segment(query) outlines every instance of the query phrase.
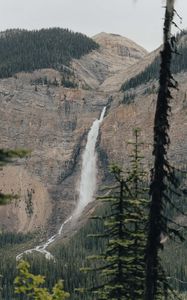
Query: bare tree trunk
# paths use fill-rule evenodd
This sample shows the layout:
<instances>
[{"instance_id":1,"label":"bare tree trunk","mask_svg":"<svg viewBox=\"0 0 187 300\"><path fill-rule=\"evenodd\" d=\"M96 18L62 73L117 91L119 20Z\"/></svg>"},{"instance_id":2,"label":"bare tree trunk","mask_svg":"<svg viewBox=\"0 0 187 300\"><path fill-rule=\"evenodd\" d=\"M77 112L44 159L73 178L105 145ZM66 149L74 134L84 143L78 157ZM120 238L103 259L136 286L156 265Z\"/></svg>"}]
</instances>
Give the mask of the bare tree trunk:
<instances>
[{"instance_id":1,"label":"bare tree trunk","mask_svg":"<svg viewBox=\"0 0 187 300\"><path fill-rule=\"evenodd\" d=\"M172 78L170 70L172 54L170 39L171 39L171 25L173 20L174 10L174 0L167 0L163 32L164 42L163 49L161 52L161 62L159 82L159 90L157 100L154 124L154 143L153 147L154 165L150 190L151 199L148 228L148 239L146 251L146 281L145 300L156 300L158 291L159 279L159 258L158 254L160 247L161 249L160 238L162 233L167 233L167 220L163 217L164 197L164 192L166 188L165 181L168 174L168 169L167 152L170 141L168 133L169 125L168 117L170 110L170 99L172 98L169 89L172 84Z\"/></svg>"}]
</instances>

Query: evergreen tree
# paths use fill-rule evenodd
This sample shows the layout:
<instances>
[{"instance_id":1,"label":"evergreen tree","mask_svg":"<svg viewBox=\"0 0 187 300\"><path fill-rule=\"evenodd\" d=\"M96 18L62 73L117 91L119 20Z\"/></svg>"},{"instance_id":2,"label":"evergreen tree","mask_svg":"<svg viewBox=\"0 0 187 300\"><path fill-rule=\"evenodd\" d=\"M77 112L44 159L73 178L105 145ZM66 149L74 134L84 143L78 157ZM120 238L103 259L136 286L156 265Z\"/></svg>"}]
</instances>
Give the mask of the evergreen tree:
<instances>
[{"instance_id":1,"label":"evergreen tree","mask_svg":"<svg viewBox=\"0 0 187 300\"><path fill-rule=\"evenodd\" d=\"M145 85L145 84L154 80L158 80L159 79L160 57L159 55L155 57L155 58L144 70L128 80L122 84L121 89L124 93L125 91L124 97L128 100L124 103L129 103L131 99L130 98L128 99L128 96L134 93L133 89L135 89L140 85ZM187 43L186 39L187 35L187 31L183 31L174 38L178 44L176 53L173 53L173 57L171 63L171 70L173 74L175 74L179 72L185 72L187 69ZM130 90L127 94L127 91L131 89L132 89L132 93Z\"/></svg>"},{"instance_id":2,"label":"evergreen tree","mask_svg":"<svg viewBox=\"0 0 187 300\"><path fill-rule=\"evenodd\" d=\"M99 256L93 256L89 258L101 261L101 265L97 268L83 268L84 271L98 271L101 279L101 285L86 289L87 291L91 291L97 294L97 299L136 300L142 300L142 296L144 291L145 269L144 258L146 235L145 237L146 209L147 201L144 197L146 192L144 180L145 172L143 171L141 161L143 157L139 154L139 147L142 145L139 142L139 131L135 129L135 142L131 143L133 146L133 152L131 156L130 166L130 170L127 174L123 174L122 170L117 166L113 166L111 170L115 178L115 183L114 187L107 188L107 195L99 198L101 200L108 203L109 207L106 216L94 217L101 219L105 224L105 234L94 234L93 237L104 237L108 239L106 250Z\"/></svg>"},{"instance_id":3,"label":"evergreen tree","mask_svg":"<svg viewBox=\"0 0 187 300\"><path fill-rule=\"evenodd\" d=\"M45 283L45 279L44 276L39 275L35 275L29 272L29 270L30 264L25 261L21 261L18 265L18 269L19 273L14 282L15 286L15 293L20 296L26 296L26 299L45 300L64 300L68 298L69 298L69 293L65 292L63 289L63 283L64 282L60 281L53 287L51 294L47 289L41 286Z\"/></svg>"},{"instance_id":4,"label":"evergreen tree","mask_svg":"<svg viewBox=\"0 0 187 300\"><path fill-rule=\"evenodd\" d=\"M168 292L170 288L168 282L167 282L165 273L160 263L159 250L163 248L162 236L171 236L172 233L179 235L179 233L173 228L169 228L168 223L168 219L165 213L166 204L171 204L169 198L166 193L170 183L176 184L173 174L173 170L170 166L167 157L168 148L170 141L168 133L169 127L169 123L168 118L170 110L170 101L171 97L170 87L176 88L177 84L173 78L170 72L172 55L173 50L171 40L171 25L173 21L174 11L174 0L167 0L166 5L164 28L164 44L163 49L161 52L161 62L159 82L159 90L157 100L154 124L154 143L153 147L154 163L150 188L151 199L148 226L148 237L146 249L146 283L145 300L154 300L161 299L162 295L166 299L168 299Z\"/></svg>"},{"instance_id":5,"label":"evergreen tree","mask_svg":"<svg viewBox=\"0 0 187 300\"><path fill-rule=\"evenodd\" d=\"M0 78L9 77L15 74L15 73L23 71L28 72L38 69L45 68L53 68L63 72L64 65L68 66L72 58L79 58L83 55L88 53L93 50L98 48L99 46L95 41L80 33L75 33L67 29L55 28L51 28L49 29L44 29L32 31L23 30L17 29L7 30L0 35Z\"/></svg>"}]
</instances>

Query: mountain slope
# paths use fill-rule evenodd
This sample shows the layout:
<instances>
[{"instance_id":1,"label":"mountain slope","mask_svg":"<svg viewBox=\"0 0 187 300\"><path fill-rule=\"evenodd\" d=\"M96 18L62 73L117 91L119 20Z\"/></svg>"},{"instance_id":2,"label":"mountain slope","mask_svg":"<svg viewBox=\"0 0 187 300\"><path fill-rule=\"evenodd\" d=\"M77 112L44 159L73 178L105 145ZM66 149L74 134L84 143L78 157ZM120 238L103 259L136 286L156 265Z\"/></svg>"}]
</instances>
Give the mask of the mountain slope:
<instances>
[{"instance_id":1,"label":"mountain slope","mask_svg":"<svg viewBox=\"0 0 187 300\"><path fill-rule=\"evenodd\" d=\"M124 82L121 87L122 91L126 91L131 88L134 89L138 86L142 84L145 84L151 80L155 80L156 79L158 80L159 75L160 63L159 48L155 53L156 55L154 60L152 56L152 61L150 60L148 65L142 70L139 69L139 70L138 74L133 74L132 78L129 79ZM172 73L174 74L187 71L187 59L186 61L187 53L187 32L184 31L177 36L176 41L177 39L176 49L174 50L177 52L173 54L171 69Z\"/></svg>"},{"instance_id":2,"label":"mountain slope","mask_svg":"<svg viewBox=\"0 0 187 300\"><path fill-rule=\"evenodd\" d=\"M67 29L53 28L48 29L44 29L32 31L22 30L17 29L4 31L0 33L0 78L9 77L18 72L25 71L32 71L36 69L47 68L53 68L61 70L63 64L64 65L68 66L72 58L79 58L83 55L88 53L92 50L98 48L98 44L91 39L80 33L76 33L72 32Z\"/></svg>"},{"instance_id":3,"label":"mountain slope","mask_svg":"<svg viewBox=\"0 0 187 300\"><path fill-rule=\"evenodd\" d=\"M113 162L117 162L126 169L126 159L129 152L127 142L131 137L132 129L138 127L142 130L142 138L145 144L144 149L144 154L149 165L152 157L153 128L153 122L158 86L159 66L160 62L159 53L161 47L146 56L136 64L121 72L121 77L119 74L109 78L104 82L110 84L110 80L115 81L118 77L118 88L123 77L125 83L122 85L121 92L118 90L115 94L116 107L109 113L105 120L101 129L102 131L100 145L102 152L107 153L108 161ZM174 79L178 81L178 91L172 91L173 99L172 101L171 124L170 132L171 142L169 153L171 163L181 167L187 164L187 98L186 94L187 88L187 64L187 33L185 31L177 36L179 54L175 54L173 58L172 67L174 75Z\"/></svg>"},{"instance_id":4,"label":"mountain slope","mask_svg":"<svg viewBox=\"0 0 187 300\"><path fill-rule=\"evenodd\" d=\"M98 188L103 181L107 180L108 172L107 168L109 163L116 162L122 166L126 167L126 159L129 151L126 142L130 139L133 127L140 127L145 145L145 155L149 165L151 160L152 128L152 123L155 105L156 89L146 92L152 85L147 84L142 90L134 89L134 101L127 106L123 100L124 94L118 90L125 79L124 75L128 78L137 74L153 60L158 51L147 55L145 50L125 38L115 35L102 33L96 36L95 40L100 44L100 48L73 61L68 68L68 72L73 72L73 80L77 83L76 88L67 88L60 84L64 72L51 69L43 69L28 73L18 73L13 78L0 79L0 122L1 148L8 148L22 147L32 151L31 156L19 163L19 174L24 171L25 177L30 180L29 190L37 187L42 193L33 197L33 203L34 211L32 216L25 215L25 196L29 185L23 184L23 190L18 207L24 211L11 224L10 219L5 217L1 223L1 228L7 225L18 231L37 227L47 223L47 230L49 234L56 231L75 207L78 196L78 187L81 169L81 156L85 146L87 133L94 119L98 118L103 106L107 105L107 114L101 127L101 134L98 143ZM171 132L172 142L170 156L173 161L186 163L185 159L187 134L186 129L186 74L178 73L178 80L181 86L173 102L173 112ZM0 186L1 190L8 190L9 173L5 171L2 175L4 184ZM45 211L46 207L50 207L50 215L38 215L37 209ZM14 189L20 190L20 182L15 180ZM10 216L11 206L7 208L6 214ZM23 214L25 219L24 224L20 222ZM39 201L42 196L41 206L36 204ZM0 214L3 215L3 209L0 207ZM35 219L36 227L31 226Z\"/></svg>"},{"instance_id":5,"label":"mountain slope","mask_svg":"<svg viewBox=\"0 0 187 300\"><path fill-rule=\"evenodd\" d=\"M103 32L93 37L93 40L101 46L97 49L86 55L82 56L82 58L78 60L73 60L72 66L76 71L79 77L85 80L88 86L92 88L99 88L100 90L107 91L107 88L100 88L108 79L110 77L114 75L116 78L122 70L126 69L142 59L147 53L147 51L132 41L122 36L113 34L108 34ZM114 80L111 84L110 89L116 89L116 83ZM121 83L124 81L122 79Z\"/></svg>"},{"instance_id":6,"label":"mountain slope","mask_svg":"<svg viewBox=\"0 0 187 300\"><path fill-rule=\"evenodd\" d=\"M148 173L148 179L152 159L153 121L158 84L154 76L154 90L152 81L144 82L133 89L133 100L127 105L124 99L124 93L119 90L122 83L134 77L148 67L158 53L159 49L147 55L140 47L138 54L132 50L132 55L122 55L126 50L127 42L124 38L102 34L96 37L100 45L99 49L88 54L70 64L68 70L74 73L74 79L77 84L76 88L67 88L60 84L63 73L53 69L43 69L28 73L19 73L14 77L0 80L0 123L1 147L6 148L22 147L31 150L31 156L8 168L2 170L0 176L0 190L8 192L12 189L20 195L20 199L5 208L0 207L0 229L13 229L17 231L38 230L42 229L37 240L29 240L25 245L4 245L2 252L1 266L0 273L4 275L2 283L5 295L3 299L12 299L12 282L16 275L15 262L15 255L23 251L46 241L46 235L50 236L59 229L61 224L71 213L77 203L81 166L81 157L85 147L88 130L93 122L99 115L103 107L107 105L107 113L102 123L97 146L98 160L98 189L104 186L109 179L108 165L115 162L126 171L128 167L130 148L127 143L132 137L132 130L136 127L141 128L141 139L144 143L143 152ZM78 270L85 264L85 257L101 249L100 244L91 239L85 239L87 234L98 232L101 225L99 219L96 224L85 225L88 218L93 213L96 206L96 200L87 207L74 227L65 226L63 235L49 248L57 259L56 263L43 259L39 256L35 257L29 256L33 266L33 272L44 273L49 279L48 286L59 278L63 278L71 292L71 299L89 300L87 296L74 294L74 287L85 286L89 281L93 282L93 276L82 276ZM170 133L171 141L169 156L171 163L180 167L187 164L187 73L181 71L175 76L179 83L179 91L173 91L171 126ZM184 267L172 264L172 275L186 282L186 252L177 247L167 250L172 256L176 255L180 256ZM31 200L33 211L29 212L26 208ZM118 45L117 41L122 43L122 47ZM187 60L186 53L182 59Z\"/></svg>"},{"instance_id":7,"label":"mountain slope","mask_svg":"<svg viewBox=\"0 0 187 300\"><path fill-rule=\"evenodd\" d=\"M18 162L19 168L15 180L9 187L9 177L12 175L4 168L1 174L0 188L4 191L9 191L13 186L16 191L20 190L22 184L22 194L17 204L17 209L23 210L22 214L18 214L17 219L7 217L11 214L12 206L7 206L5 215L4 213L5 209L0 206L0 215L4 215L0 227L5 227L4 224L9 224L7 228L11 228L17 231L22 230L35 230L35 226L31 226L33 220L36 216L35 224L39 226L46 223L46 218L49 218L45 214L41 215L37 213L37 207L44 211L49 208L51 210L49 231L54 230L60 226L62 222L73 209L75 206L77 198L77 182L80 175L81 155L85 145L86 139L86 135L94 119L98 118L103 106L107 103L108 97L105 93L95 92L87 90L67 88L60 86L44 84L32 85L34 79L46 77L49 79L56 78L61 78L61 74L54 70L47 69L26 74L22 73L15 77L0 80L0 120L1 148L23 148L31 150L31 156L24 159ZM25 202L27 199L27 189L41 190L40 194L36 192L33 196L32 199L34 209L32 214L25 215ZM17 180L21 175L21 173L25 174L21 181ZM28 219L24 221L25 227L22 221L23 215ZM41 201L39 206L34 202ZM50 199L50 206L47 200Z\"/></svg>"},{"instance_id":8,"label":"mountain slope","mask_svg":"<svg viewBox=\"0 0 187 300\"><path fill-rule=\"evenodd\" d=\"M130 101L129 104L124 104L123 99L123 93L118 93L115 100L119 105L113 108L105 119L101 128L101 138L100 142L101 152L107 155L108 162L113 163L117 163L125 169L127 168L127 158L129 154L129 150L128 141L132 139L132 132L133 128L140 128L142 141L144 142L144 155L146 158L146 163L148 170L152 159L153 128L153 122L156 100L156 89L152 90L152 85L150 82L143 90L138 89L134 91L133 101ZM171 143L169 153L170 162L178 167L180 167L187 164L187 98L186 94L187 88L187 73L180 73L176 78L179 83L179 91L173 93L171 120L171 126L170 131Z\"/></svg>"}]
</instances>

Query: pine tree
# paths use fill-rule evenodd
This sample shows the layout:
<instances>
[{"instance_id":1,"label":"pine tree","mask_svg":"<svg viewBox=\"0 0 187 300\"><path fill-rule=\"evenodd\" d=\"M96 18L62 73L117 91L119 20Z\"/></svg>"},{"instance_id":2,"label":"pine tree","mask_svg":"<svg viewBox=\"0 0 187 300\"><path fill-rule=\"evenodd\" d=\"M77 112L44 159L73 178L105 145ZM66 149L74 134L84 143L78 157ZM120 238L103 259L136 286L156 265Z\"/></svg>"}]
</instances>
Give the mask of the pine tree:
<instances>
[{"instance_id":1,"label":"pine tree","mask_svg":"<svg viewBox=\"0 0 187 300\"><path fill-rule=\"evenodd\" d=\"M131 156L129 175L127 179L128 188L130 191L130 199L129 201L131 213L131 227L130 225L131 233L131 239L133 239L132 251L133 255L133 259L131 262L130 267L131 271L130 275L131 281L131 290L130 299L135 300L141 299L144 292L145 268L145 264L144 257L146 241L147 208L148 206L147 191L148 191L146 179L146 173L144 169L142 161L144 157L140 153L140 149L143 143L139 141L140 130L135 128L134 132L135 140L136 141L128 143L133 146L133 150Z\"/></svg>"},{"instance_id":2,"label":"pine tree","mask_svg":"<svg viewBox=\"0 0 187 300\"><path fill-rule=\"evenodd\" d=\"M161 62L159 82L159 88L154 123L154 143L153 148L154 164L150 189L151 200L148 224L148 237L146 249L146 283L145 300L153 300L162 299L162 294L165 300L168 296L168 292L170 288L166 279L165 273L160 263L159 250L163 248L162 236L169 236L173 233L179 235L175 229L169 228L168 223L168 219L165 213L166 204L171 204L169 199L166 194L168 187L171 183L175 185L175 179L173 175L173 170L168 163L167 153L170 142L168 131L169 129L169 122L168 118L170 110L170 100L172 96L170 91L170 87L176 88L177 84L172 75L170 69L173 50L171 40L171 25L173 21L174 12L174 0L167 0L166 5L164 28L164 42L163 49L161 52Z\"/></svg>"},{"instance_id":3,"label":"pine tree","mask_svg":"<svg viewBox=\"0 0 187 300\"><path fill-rule=\"evenodd\" d=\"M108 206L108 212L106 216L94 217L104 222L105 230L105 234L92 234L94 238L104 237L108 240L106 250L99 257L98 255L90 257L90 259L95 259L100 261L99 266L94 268L83 268L83 271L98 271L101 279L101 285L86 289L97 294L97 299L135 300L140 300L144 291L145 270L144 259L145 244L146 238L145 234L146 214L146 209L147 201L144 197L145 193L145 186L144 179L145 173L142 168L141 162L143 157L139 154L139 147L142 145L139 142L139 131L135 129L135 142L131 143L133 146L133 152L131 156L130 167L130 171L124 174L120 168L112 165L111 170L115 180L114 186L107 188L107 195L99 198L102 201L106 202Z\"/></svg>"}]
</instances>

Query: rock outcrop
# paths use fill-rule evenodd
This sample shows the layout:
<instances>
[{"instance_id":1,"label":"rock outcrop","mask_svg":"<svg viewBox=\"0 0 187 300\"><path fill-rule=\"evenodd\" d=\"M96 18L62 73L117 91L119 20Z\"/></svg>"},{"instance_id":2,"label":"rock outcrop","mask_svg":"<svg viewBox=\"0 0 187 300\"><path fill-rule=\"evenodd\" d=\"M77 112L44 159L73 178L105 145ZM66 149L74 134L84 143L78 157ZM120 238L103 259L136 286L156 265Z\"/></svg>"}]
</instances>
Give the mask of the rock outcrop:
<instances>
[{"instance_id":1,"label":"rock outcrop","mask_svg":"<svg viewBox=\"0 0 187 300\"><path fill-rule=\"evenodd\" d=\"M144 161L148 170L152 160L153 126L154 116L157 93L151 93L145 94L143 90L138 90L133 100L133 103L126 105L122 103L111 111L105 119L101 127L101 132L100 147L103 152L107 154L107 158L110 163L116 163L121 166L124 170L128 167L129 157L132 149L128 142L133 140L133 128L141 128L141 139L144 144L142 148L145 157ZM170 120L170 136L171 142L169 150L169 158L172 164L179 168L181 168L187 165L187 99L186 95L187 89L186 73L176 75L176 78L179 83L179 91L173 91L173 99L171 102L172 110ZM121 102L123 102L123 96L121 93Z\"/></svg>"},{"instance_id":2,"label":"rock outcrop","mask_svg":"<svg viewBox=\"0 0 187 300\"><path fill-rule=\"evenodd\" d=\"M0 81L0 99L1 103L0 114L1 148L22 148L31 150L31 155L19 162L19 169L16 174L15 178L15 184L11 183L12 189L19 190L20 183L16 181L17 176L23 172L22 181L24 182L25 177L30 178L30 189L37 189L32 183L33 179L38 188L42 184L44 194L39 196L33 197L32 202L36 201L41 202L40 209L45 210L48 206L50 211L52 209L51 219L61 222L74 207L76 200L76 185L77 181L76 172L80 167L79 163L81 155L82 148L85 142L85 136L94 119L98 118L103 106L107 103L107 95L103 93L90 91L57 87L37 86L37 91L30 81L35 74L18 74L16 78L5 79ZM27 231L25 230L35 229L29 215L27 222L23 221L24 227L22 223L23 216L19 214L16 228L14 218L9 218L8 223L12 223L12 229ZM35 224L45 224L48 217L44 212L43 217L39 215L40 220ZM9 185L9 173L3 171L4 177L3 181ZM23 194L27 193L28 186L23 183ZM54 71L47 70L47 75L51 77ZM21 198L21 202L19 202L19 207L23 207L22 202L25 200ZM6 208L6 211L11 210L12 206ZM39 198L46 198L46 203ZM7 189L1 186L2 192ZM33 215L37 215L37 211L34 210ZM3 214L5 208L0 208ZM50 199L50 207L47 199ZM5 223L3 219L3 228ZM10 231L11 225L8 228Z\"/></svg>"},{"instance_id":3,"label":"rock outcrop","mask_svg":"<svg viewBox=\"0 0 187 300\"><path fill-rule=\"evenodd\" d=\"M31 84L38 78L54 79L60 83L61 75L58 71L48 69L36 71L32 73L21 73L12 78L0 80L0 124L1 148L22 148L31 150L31 155L11 166L3 168L0 174L0 189L4 192L14 191L20 198L6 207L0 208L0 229L23 231L29 231L47 228L51 231L55 231L75 207L78 195L77 186L79 181L81 164L81 155L85 145L87 133L94 119L98 117L103 107L107 104L107 115L103 121L98 148L100 161L98 166L106 168L106 162L117 162L122 166L126 168L129 149L126 143L132 136L132 128L141 127L144 144L144 151L147 161L151 162L152 125L156 94L146 95L142 92L138 92L133 104L127 105L123 104L123 96L119 89L125 79L134 75L155 57L155 53L149 54L141 47L125 38L116 35L101 33L93 38L100 44L100 49L94 51L78 60L74 60L71 67L79 88L65 88L61 86L52 86L47 84L35 86ZM185 73L179 79L181 86L180 92L177 93L174 101L171 131L171 148L170 155L173 160L184 163L184 156L186 152L187 131L185 126L187 122L186 117L186 84ZM103 171L99 170L98 181L102 180Z\"/></svg>"},{"instance_id":4,"label":"rock outcrop","mask_svg":"<svg viewBox=\"0 0 187 300\"><path fill-rule=\"evenodd\" d=\"M141 60L147 53L147 51L132 41L126 38L119 35L113 34L107 34L103 32L93 37L93 38L100 46L99 50L95 50L78 60L74 60L72 65L75 70L77 74L82 80L86 82L89 87L103 91L114 91L119 90L116 80L112 80L108 86L107 81L108 83L109 78L113 77L117 78L120 73ZM121 84L124 78L120 78L122 79Z\"/></svg>"},{"instance_id":5,"label":"rock outcrop","mask_svg":"<svg viewBox=\"0 0 187 300\"><path fill-rule=\"evenodd\" d=\"M40 180L40 179L35 176L30 175L23 167L19 166L9 166L0 171L0 180L2 189L5 193L9 193L16 194L18 198L14 200L9 204L2 207L0 211L1 229L8 231L18 231L22 232L43 230L46 226L49 219L51 215L52 209L51 201L45 186Z\"/></svg>"}]
</instances>

